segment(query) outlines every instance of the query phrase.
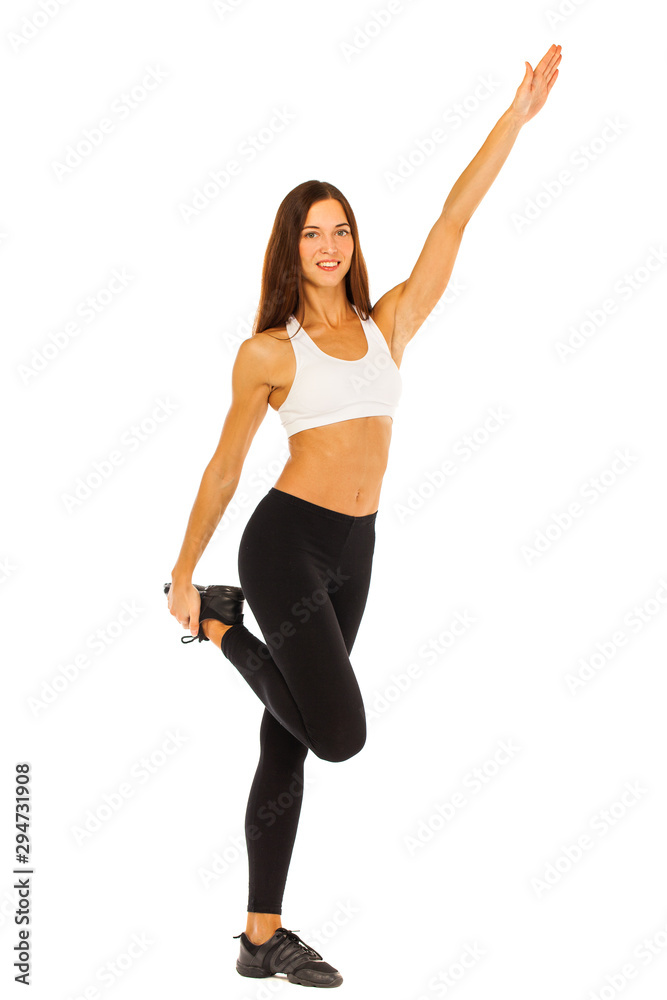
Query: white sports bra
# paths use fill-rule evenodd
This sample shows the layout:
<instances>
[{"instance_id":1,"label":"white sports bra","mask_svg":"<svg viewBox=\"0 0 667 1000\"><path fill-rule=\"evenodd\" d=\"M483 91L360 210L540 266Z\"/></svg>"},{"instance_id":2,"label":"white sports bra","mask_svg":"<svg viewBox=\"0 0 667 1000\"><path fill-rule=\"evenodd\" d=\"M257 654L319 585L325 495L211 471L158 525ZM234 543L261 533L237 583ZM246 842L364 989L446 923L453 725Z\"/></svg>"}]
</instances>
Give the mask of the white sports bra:
<instances>
[{"instance_id":1,"label":"white sports bra","mask_svg":"<svg viewBox=\"0 0 667 1000\"><path fill-rule=\"evenodd\" d=\"M362 319L357 308L353 305L365 331L368 348L363 358L356 360L348 360L332 357L323 352L299 325L294 315L288 319L286 327L296 359L296 369L293 383L287 397L277 410L288 437L303 430L349 419L377 415L389 415L393 419L402 391L402 379L383 334L370 316L366 321Z\"/></svg>"}]
</instances>

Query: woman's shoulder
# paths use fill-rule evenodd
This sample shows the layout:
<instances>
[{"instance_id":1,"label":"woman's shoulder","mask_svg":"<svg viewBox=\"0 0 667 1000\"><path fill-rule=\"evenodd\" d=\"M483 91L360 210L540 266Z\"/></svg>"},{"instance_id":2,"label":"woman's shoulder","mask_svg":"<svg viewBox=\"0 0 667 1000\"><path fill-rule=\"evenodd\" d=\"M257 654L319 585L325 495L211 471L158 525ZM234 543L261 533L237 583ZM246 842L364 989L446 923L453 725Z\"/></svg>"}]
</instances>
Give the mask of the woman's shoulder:
<instances>
[{"instance_id":1,"label":"woman's shoulder","mask_svg":"<svg viewBox=\"0 0 667 1000\"><path fill-rule=\"evenodd\" d=\"M269 363L281 361L285 356L284 350L285 342L291 339L285 326L271 327L263 331L254 333L241 342L238 348L238 354L250 363Z\"/></svg>"},{"instance_id":2,"label":"woman's shoulder","mask_svg":"<svg viewBox=\"0 0 667 1000\"><path fill-rule=\"evenodd\" d=\"M288 339L287 324L282 324L284 325L272 327L262 331L259 331L252 336L254 337L263 337L267 336L276 339Z\"/></svg>"},{"instance_id":3,"label":"woman's shoulder","mask_svg":"<svg viewBox=\"0 0 667 1000\"><path fill-rule=\"evenodd\" d=\"M254 333L248 339L254 341L265 349L271 349L271 345L277 341L285 341L292 338L288 332L286 323L282 325L273 327Z\"/></svg>"}]
</instances>

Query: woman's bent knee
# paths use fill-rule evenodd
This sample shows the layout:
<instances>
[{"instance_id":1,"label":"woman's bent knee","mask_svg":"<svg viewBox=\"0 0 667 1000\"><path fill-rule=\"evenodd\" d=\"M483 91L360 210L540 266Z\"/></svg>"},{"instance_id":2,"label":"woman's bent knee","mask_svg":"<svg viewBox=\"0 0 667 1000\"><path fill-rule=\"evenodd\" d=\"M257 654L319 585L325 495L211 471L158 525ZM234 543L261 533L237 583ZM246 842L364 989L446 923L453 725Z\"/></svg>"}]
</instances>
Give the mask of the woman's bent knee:
<instances>
[{"instance_id":1,"label":"woman's bent knee","mask_svg":"<svg viewBox=\"0 0 667 1000\"><path fill-rule=\"evenodd\" d=\"M366 740L366 729L365 725L354 733L342 734L335 734L325 741L320 741L318 745L313 747L313 752L321 759L333 762L342 762L356 755L364 747Z\"/></svg>"}]
</instances>

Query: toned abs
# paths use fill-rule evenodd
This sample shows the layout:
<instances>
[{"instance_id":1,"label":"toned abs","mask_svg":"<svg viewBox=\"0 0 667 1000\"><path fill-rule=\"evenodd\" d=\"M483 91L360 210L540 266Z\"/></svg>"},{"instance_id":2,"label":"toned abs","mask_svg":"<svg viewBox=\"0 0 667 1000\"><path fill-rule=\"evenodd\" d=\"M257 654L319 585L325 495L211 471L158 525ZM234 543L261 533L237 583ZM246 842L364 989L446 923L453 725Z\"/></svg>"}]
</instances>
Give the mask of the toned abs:
<instances>
[{"instance_id":1,"label":"toned abs","mask_svg":"<svg viewBox=\"0 0 667 1000\"><path fill-rule=\"evenodd\" d=\"M274 487L315 503L348 514L359 516L375 512L378 508L382 483L387 464L392 428L392 417L381 415L345 420L300 431L289 438L290 455ZM272 355L271 390L267 401L274 410L278 410L287 397L295 375L296 363L291 345L285 342L288 333L279 327L255 335L271 337L275 345ZM363 356L364 348L359 336L357 357Z\"/></svg>"}]
</instances>

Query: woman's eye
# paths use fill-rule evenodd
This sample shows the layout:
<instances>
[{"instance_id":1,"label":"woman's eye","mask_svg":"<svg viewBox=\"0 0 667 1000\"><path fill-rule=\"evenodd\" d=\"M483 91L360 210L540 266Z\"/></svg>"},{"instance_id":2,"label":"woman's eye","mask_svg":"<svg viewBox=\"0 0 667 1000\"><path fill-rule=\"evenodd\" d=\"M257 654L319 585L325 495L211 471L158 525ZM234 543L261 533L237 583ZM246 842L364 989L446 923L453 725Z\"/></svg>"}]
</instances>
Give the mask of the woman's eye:
<instances>
[{"instance_id":1,"label":"woman's eye","mask_svg":"<svg viewBox=\"0 0 667 1000\"><path fill-rule=\"evenodd\" d=\"M305 234L306 238L311 236L315 236L320 235L314 231L310 231ZM349 231L345 230L339 230L338 233L343 235L345 236L350 235Z\"/></svg>"}]
</instances>

